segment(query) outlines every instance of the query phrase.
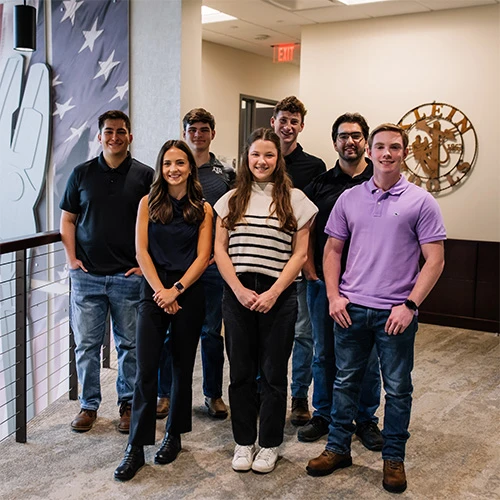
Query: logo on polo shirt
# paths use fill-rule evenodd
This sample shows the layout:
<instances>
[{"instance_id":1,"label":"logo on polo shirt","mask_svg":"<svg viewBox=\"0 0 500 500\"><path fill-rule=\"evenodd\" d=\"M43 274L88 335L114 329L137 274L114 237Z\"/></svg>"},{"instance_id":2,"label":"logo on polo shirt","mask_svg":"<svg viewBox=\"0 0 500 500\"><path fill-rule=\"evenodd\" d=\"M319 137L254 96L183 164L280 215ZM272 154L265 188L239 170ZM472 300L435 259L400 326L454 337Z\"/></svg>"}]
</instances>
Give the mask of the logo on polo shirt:
<instances>
[{"instance_id":1,"label":"logo on polo shirt","mask_svg":"<svg viewBox=\"0 0 500 500\"><path fill-rule=\"evenodd\" d=\"M452 188L466 179L476 161L477 153L477 136L472 124L465 114L456 107L443 103L434 102L421 105L411 110L402 117L398 124L404 128L409 136L409 153L403 165L403 170L409 181L426 189L430 192L438 192Z\"/></svg>"}]
</instances>

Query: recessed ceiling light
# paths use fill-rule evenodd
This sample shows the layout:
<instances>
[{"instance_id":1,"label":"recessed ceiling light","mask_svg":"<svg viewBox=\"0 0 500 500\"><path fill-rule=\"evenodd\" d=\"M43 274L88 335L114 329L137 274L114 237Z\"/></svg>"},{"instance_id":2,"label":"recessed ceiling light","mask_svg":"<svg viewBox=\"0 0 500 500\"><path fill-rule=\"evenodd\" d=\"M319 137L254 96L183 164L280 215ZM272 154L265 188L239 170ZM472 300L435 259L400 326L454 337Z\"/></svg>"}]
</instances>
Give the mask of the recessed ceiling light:
<instances>
[{"instance_id":1,"label":"recessed ceiling light","mask_svg":"<svg viewBox=\"0 0 500 500\"><path fill-rule=\"evenodd\" d=\"M237 18L206 6L202 6L202 24L214 23L227 21L232 20L236 20Z\"/></svg>"}]
</instances>

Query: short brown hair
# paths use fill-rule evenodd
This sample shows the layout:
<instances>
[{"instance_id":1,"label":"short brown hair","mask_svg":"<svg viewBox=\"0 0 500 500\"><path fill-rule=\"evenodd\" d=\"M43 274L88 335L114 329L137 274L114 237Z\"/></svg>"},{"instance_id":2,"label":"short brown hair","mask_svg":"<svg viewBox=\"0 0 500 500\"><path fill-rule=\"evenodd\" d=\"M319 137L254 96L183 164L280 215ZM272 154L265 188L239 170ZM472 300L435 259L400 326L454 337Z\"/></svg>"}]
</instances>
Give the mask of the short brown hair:
<instances>
[{"instance_id":1,"label":"short brown hair","mask_svg":"<svg viewBox=\"0 0 500 500\"><path fill-rule=\"evenodd\" d=\"M130 134L131 128L130 120L127 114L120 110L109 110L104 113L98 117L98 129L101 134L106 120L112 120L119 119L123 120L128 131Z\"/></svg>"},{"instance_id":2,"label":"short brown hair","mask_svg":"<svg viewBox=\"0 0 500 500\"><path fill-rule=\"evenodd\" d=\"M277 103L274 108L273 113L273 117L276 118L280 111L284 111L292 113L300 113L302 122L304 122L305 115L308 113L303 103L295 96L288 96Z\"/></svg>"},{"instance_id":3,"label":"short brown hair","mask_svg":"<svg viewBox=\"0 0 500 500\"><path fill-rule=\"evenodd\" d=\"M183 125L183 130L185 130L188 126L198 122L204 123L209 125L212 130L215 130L215 119L213 115L209 112L203 108L195 108L186 113L182 121Z\"/></svg>"},{"instance_id":4,"label":"short brown hair","mask_svg":"<svg viewBox=\"0 0 500 500\"><path fill-rule=\"evenodd\" d=\"M368 138L368 145L370 149L373 144L373 139L376 134L381 132L388 131L395 132L400 134L403 142L404 149L408 148L409 140L408 135L404 129L398 125L390 123L383 123L373 129Z\"/></svg>"}]
</instances>

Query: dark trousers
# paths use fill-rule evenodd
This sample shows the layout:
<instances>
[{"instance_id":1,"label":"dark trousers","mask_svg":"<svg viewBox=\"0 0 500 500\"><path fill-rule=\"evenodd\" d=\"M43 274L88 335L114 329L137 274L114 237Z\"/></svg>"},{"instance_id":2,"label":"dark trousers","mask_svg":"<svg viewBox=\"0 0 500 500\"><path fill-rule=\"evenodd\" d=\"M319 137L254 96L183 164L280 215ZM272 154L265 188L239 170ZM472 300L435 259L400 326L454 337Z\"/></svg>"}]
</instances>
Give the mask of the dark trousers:
<instances>
[{"instance_id":1,"label":"dark trousers","mask_svg":"<svg viewBox=\"0 0 500 500\"><path fill-rule=\"evenodd\" d=\"M152 299L153 291L145 279L144 281L138 313L137 328L137 373L133 399L129 444L140 445L155 444L156 419L157 377L161 353L167 331L170 326L170 338L172 358L172 370L173 374L170 410L165 431L178 435L192 430L192 379L197 347L205 312L203 287L199 281L192 285L178 298L178 303L183 308L174 315L166 314ZM164 286L168 288L181 277L183 273L168 273L157 271Z\"/></svg>"},{"instance_id":2,"label":"dark trousers","mask_svg":"<svg viewBox=\"0 0 500 500\"><path fill-rule=\"evenodd\" d=\"M273 308L266 314L250 311L239 302L229 287L225 286L222 305L225 330L226 348L230 364L230 375L229 396L233 434L237 444L244 445L254 444L257 438L257 416L260 416L259 433L259 446L264 447L276 447L282 443L286 415L287 377L288 361L292 350L297 312L296 286L294 282L281 294ZM243 273L238 277L244 286L260 294L270 288L277 279L257 273ZM260 372L260 413L259 413L257 389L257 376Z\"/></svg>"}]
</instances>

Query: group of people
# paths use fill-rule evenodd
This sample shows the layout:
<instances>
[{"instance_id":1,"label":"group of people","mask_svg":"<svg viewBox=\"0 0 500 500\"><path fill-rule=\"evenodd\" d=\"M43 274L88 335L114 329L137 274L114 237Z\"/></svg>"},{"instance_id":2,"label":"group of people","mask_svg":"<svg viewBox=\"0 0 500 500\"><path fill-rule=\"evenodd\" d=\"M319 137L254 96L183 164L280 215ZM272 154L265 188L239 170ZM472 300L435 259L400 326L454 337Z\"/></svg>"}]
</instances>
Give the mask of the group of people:
<instances>
[{"instance_id":1,"label":"group of people","mask_svg":"<svg viewBox=\"0 0 500 500\"><path fill-rule=\"evenodd\" d=\"M70 425L78 433L92 429L100 403L99 365L106 320L109 313L118 356L117 391L120 417L117 430L130 434L125 454L114 475L117 480L130 480L145 463L144 446L155 443L156 419L168 415L165 436L153 460L160 464L173 463L181 449L181 434L191 430L193 368L200 336L203 368L203 391L209 416L225 419L229 412L221 396L225 341L229 365L229 401L235 446L232 469L269 473L276 467L286 419L289 359L292 355L291 417L300 441L311 442L328 435L325 451L305 467L310 476L321 476L351 465L350 446L354 432L368 449L383 452L383 487L394 494L407 489L404 461L411 407L413 354L418 308L438 279L443 269L445 231L438 205L430 194L408 182L400 172L408 150L408 136L398 125L382 124L370 133L365 119L357 113L345 113L332 125L332 141L340 159L329 171L322 160L304 152L298 141L306 113L303 103L292 95L276 104L269 128L258 128L249 136L237 173L221 164L209 150L215 135L215 118L203 108L192 109L183 119L183 140L169 140L161 147L154 170L131 158L128 147L132 139L129 117L120 111L108 111L99 118L99 137L103 150L100 156L74 168L61 203L61 233L71 277L70 319L75 338L81 410ZM386 397L384 425L380 433L376 411L380 403L381 373ZM313 380L312 414L308 408L308 390ZM426 262L419 270L420 254Z\"/></svg>"}]
</instances>

